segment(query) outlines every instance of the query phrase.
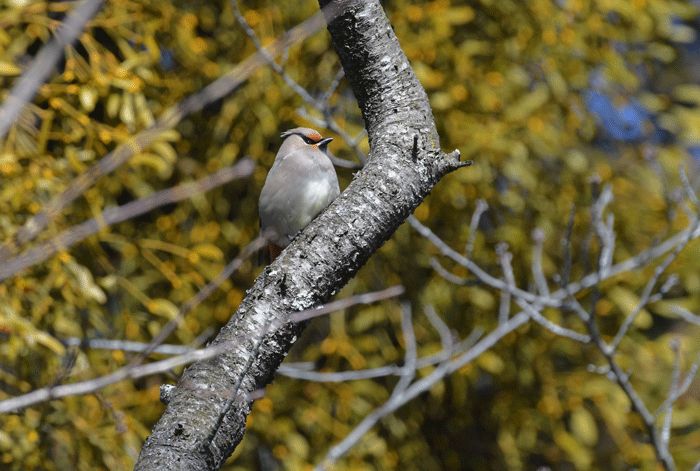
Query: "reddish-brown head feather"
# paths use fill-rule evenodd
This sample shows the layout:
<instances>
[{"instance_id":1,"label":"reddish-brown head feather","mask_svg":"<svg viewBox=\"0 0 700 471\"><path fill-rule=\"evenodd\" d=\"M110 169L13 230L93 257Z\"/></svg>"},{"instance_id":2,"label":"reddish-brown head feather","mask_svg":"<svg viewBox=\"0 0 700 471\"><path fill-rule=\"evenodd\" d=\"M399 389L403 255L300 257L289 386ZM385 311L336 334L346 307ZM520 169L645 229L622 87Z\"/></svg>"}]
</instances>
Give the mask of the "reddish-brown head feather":
<instances>
[{"instance_id":1,"label":"reddish-brown head feather","mask_svg":"<svg viewBox=\"0 0 700 471\"><path fill-rule=\"evenodd\" d=\"M307 137L317 142L323 139L321 135L317 132L316 131L313 131L306 133Z\"/></svg>"}]
</instances>

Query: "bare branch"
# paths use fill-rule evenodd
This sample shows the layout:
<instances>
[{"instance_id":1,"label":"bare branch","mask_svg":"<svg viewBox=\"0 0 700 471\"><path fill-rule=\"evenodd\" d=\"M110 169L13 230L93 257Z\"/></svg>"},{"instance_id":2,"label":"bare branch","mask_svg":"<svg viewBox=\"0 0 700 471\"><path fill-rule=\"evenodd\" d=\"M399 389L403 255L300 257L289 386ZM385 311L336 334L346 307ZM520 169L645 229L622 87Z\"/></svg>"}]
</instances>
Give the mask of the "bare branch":
<instances>
[{"instance_id":1,"label":"bare branch","mask_svg":"<svg viewBox=\"0 0 700 471\"><path fill-rule=\"evenodd\" d=\"M671 304L670 308L674 313L686 321L692 324L700 326L700 316L694 314L685 308L681 306L676 304Z\"/></svg>"},{"instance_id":2,"label":"bare branch","mask_svg":"<svg viewBox=\"0 0 700 471\"><path fill-rule=\"evenodd\" d=\"M402 313L402 317L401 324L406 352L405 357L405 366L401 374L399 381L392 392L392 396L402 394L410 384L414 378L416 373L417 346L416 341L411 314L411 306L409 302L403 302L401 307Z\"/></svg>"},{"instance_id":3,"label":"bare branch","mask_svg":"<svg viewBox=\"0 0 700 471\"><path fill-rule=\"evenodd\" d=\"M695 207L700 209L700 201L698 201L698 198L689 181L684 167L680 165L679 170L679 174L685 190L688 197L695 206Z\"/></svg>"},{"instance_id":4,"label":"bare branch","mask_svg":"<svg viewBox=\"0 0 700 471\"><path fill-rule=\"evenodd\" d=\"M675 471L675 466L674 461L655 426L654 421L654 417L649 411L644 402L639 396L634 388L631 384L628 376L622 369L615 359L616 350L603 341L595 322L594 316L590 316L588 323L589 331L592 341L598 348L605 357L609 367L608 377L614 380L623 390L630 400L634 408L640 416L646 428L651 443L654 448L657 459L664 467L668 471ZM576 299L572 299L572 303L582 309Z\"/></svg>"},{"instance_id":5,"label":"bare branch","mask_svg":"<svg viewBox=\"0 0 700 471\"><path fill-rule=\"evenodd\" d=\"M409 219L409 223L421 234L437 246L443 254L467 268L482 282L500 291L503 297L505 291L515 297L516 303L524 310L513 318L525 314L556 334L582 342L593 342L604 355L608 363L605 374L620 385L642 418L659 461L667 471L676 468L668 449L670 430L671 405L688 381L678 386L678 372L674 369L674 389L658 414L668 410L663 427L658 431L654 423L655 416L651 415L643 402L630 383L628 375L624 373L615 359L617 347L621 339L627 332L636 315L647 305L662 298L677 281L677 276L671 274L656 294L651 294L662 274L688 242L700 235L698 216L694 214L687 228L654 247L615 265L611 264L614 245L613 219L608 216L606 223L602 222L604 209L613 197L610 188L606 187L591 211L597 235L601 241L600 269L576 282L566 280L568 269L563 269L562 288L552 293L548 292L545 279L541 272L541 248L537 235L534 235L535 243L532 268L540 296L520 290L511 283L497 280L484 272L469 260L456 253L433 233L414 218ZM575 298L575 294L586 288L594 286L604 279L647 265L649 261L670 252L661 265L657 267L633 313L626 318L613 343L609 345L602 340L593 316L587 312ZM546 305L560 308L565 299L587 324L590 335L583 335L557 325L543 317L539 311ZM674 311L681 317L693 323L700 323L697 316L678 306L674 306ZM569 250L573 213L569 223L568 236L564 238L565 258ZM503 259L504 249L496 247L505 274L509 274L507 262ZM688 376L693 378L700 364L700 355ZM440 264L433 262L434 267Z\"/></svg>"},{"instance_id":6,"label":"bare branch","mask_svg":"<svg viewBox=\"0 0 700 471\"><path fill-rule=\"evenodd\" d=\"M501 299L498 317L499 323L504 323L508 318L510 313L511 293L516 287L512 266L512 254L507 251L508 247L508 243L502 242L497 244L495 249L504 274L505 281L510 290L506 291L501 291Z\"/></svg>"},{"instance_id":7,"label":"bare branch","mask_svg":"<svg viewBox=\"0 0 700 471\"><path fill-rule=\"evenodd\" d=\"M442 241L441 239L428 228L421 223L412 215L407 220L412 227L421 235L438 247L442 253L457 263L463 266L473 273L480 281L498 290L509 291L511 295L518 296L532 303L538 302L542 305L556 307L560 306L560 301L550 297L538 296L529 292L520 289L516 287L511 289L507 283L488 274L475 263L459 254Z\"/></svg>"},{"instance_id":8,"label":"bare branch","mask_svg":"<svg viewBox=\"0 0 700 471\"><path fill-rule=\"evenodd\" d=\"M558 325L543 316L536 307L532 306L528 303L520 298L516 298L516 303L535 321L547 329L556 334L586 344L591 341L591 337L574 331Z\"/></svg>"},{"instance_id":9,"label":"bare branch","mask_svg":"<svg viewBox=\"0 0 700 471\"><path fill-rule=\"evenodd\" d=\"M655 419L659 417L668 408L682 395L688 390L694 379L700 365L700 351L694 363L691 366L683 382L677 389L674 395L668 397L660 407L657 410L654 414Z\"/></svg>"},{"instance_id":10,"label":"bare branch","mask_svg":"<svg viewBox=\"0 0 700 471\"><path fill-rule=\"evenodd\" d=\"M532 238L534 242L533 252L532 267L533 276L539 293L541 296L548 297L550 294L547 281L543 272L542 259L544 240L544 232L540 229L534 229L532 233Z\"/></svg>"},{"instance_id":11,"label":"bare branch","mask_svg":"<svg viewBox=\"0 0 700 471\"><path fill-rule=\"evenodd\" d=\"M144 352L149 345L148 343L123 340L103 339L83 339L75 337L71 337L61 341L67 346L73 346L81 348L100 349L129 352ZM160 344L152 349L152 353L168 355L180 355L188 353L194 349L193 346L168 344Z\"/></svg>"},{"instance_id":12,"label":"bare branch","mask_svg":"<svg viewBox=\"0 0 700 471\"><path fill-rule=\"evenodd\" d=\"M249 159L243 159L235 165L224 168L216 173L205 177L197 181L162 190L145 197L120 206L105 209L100 215L62 232L48 241L37 246L14 258L0 262L0 282L27 268L35 265L47 259L57 253L66 250L75 244L111 225L131 219L159 207L188 198L194 195L211 190L233 180L250 176L254 170L254 163Z\"/></svg>"},{"instance_id":13,"label":"bare branch","mask_svg":"<svg viewBox=\"0 0 700 471\"><path fill-rule=\"evenodd\" d=\"M430 261L431 266L437 273L448 281L454 284L464 286L479 284L478 280L462 278L454 275L443 267L437 259L433 257Z\"/></svg>"},{"instance_id":14,"label":"bare branch","mask_svg":"<svg viewBox=\"0 0 700 471\"><path fill-rule=\"evenodd\" d=\"M367 416L339 443L331 448L322 462L315 467L313 471L322 471L327 468L339 458L344 455L382 418L392 413L411 400L428 390L444 378L473 360L498 342L504 336L526 323L529 318L525 313L518 313L499 326L468 350L455 359L448 362L444 362L439 365L428 375L413 383L401 394L394 394L381 406L377 408Z\"/></svg>"},{"instance_id":15,"label":"bare branch","mask_svg":"<svg viewBox=\"0 0 700 471\"><path fill-rule=\"evenodd\" d=\"M453 345L453 333L436 312L433 306L426 306L424 309L424 313L433 327L434 327L440 336L443 350L449 354L451 352Z\"/></svg>"},{"instance_id":16,"label":"bare branch","mask_svg":"<svg viewBox=\"0 0 700 471\"><path fill-rule=\"evenodd\" d=\"M180 324L184 320L184 316L212 293L226 280L236 271L240 268L245 260L267 244L267 234L262 234L245 247L239 255L234 259L223 269L219 275L208 283L194 296L184 303L176 317L168 322L161 330L149 343L149 347L143 351L131 362L131 366L137 365L143 362L147 356L151 353L151 349L162 343Z\"/></svg>"},{"instance_id":17,"label":"bare branch","mask_svg":"<svg viewBox=\"0 0 700 471\"><path fill-rule=\"evenodd\" d=\"M690 242L692 235L700 226L700 218L696 217L690 224L690 228L685 239L678 244L673 252L668 255L662 264L655 268L653 276L648 282L642 295L636 307L633 312L629 314L618 331L611 345L612 350L616 350L619 343L626 334L633 321L639 313L649 302L653 290L662 274L675 259L683 248Z\"/></svg>"},{"instance_id":18,"label":"bare branch","mask_svg":"<svg viewBox=\"0 0 700 471\"><path fill-rule=\"evenodd\" d=\"M697 218L684 230L653 247L612 266L608 272L605 280L622 273L643 267L651 260L659 257L672 250L679 251L691 240L700 237L700 229ZM510 290L506 283L490 275L473 262L462 256L447 245L434 233L414 217L410 216L407 221L419 234L427 239L439 249L441 253L466 268L476 276L481 282L498 290ZM544 306L561 307L561 301L569 296L569 293L574 294L591 287L602 281L598 272L584 276L580 281L573 281L566 286L566 290L560 289L547 296L538 295L516 288L511 291L511 295L519 297L533 304L538 303Z\"/></svg>"},{"instance_id":19,"label":"bare branch","mask_svg":"<svg viewBox=\"0 0 700 471\"><path fill-rule=\"evenodd\" d=\"M612 185L609 184L604 186L600 195L596 200L591 210L591 222L601 245L600 253L598 261L599 266L598 271L601 279L606 278L612 264L615 244L614 217L612 214L608 214L604 222L603 214L607 205L613 200L612 189Z\"/></svg>"},{"instance_id":20,"label":"bare branch","mask_svg":"<svg viewBox=\"0 0 700 471\"><path fill-rule=\"evenodd\" d=\"M327 103L330 98L333 94L338 88L342 79L345 77L344 71L341 67L337 72L327 90L323 94L321 98L321 102ZM361 135L365 136L367 131L363 129Z\"/></svg>"},{"instance_id":21,"label":"bare branch","mask_svg":"<svg viewBox=\"0 0 700 471\"><path fill-rule=\"evenodd\" d=\"M42 47L30 66L22 75L20 79L15 85L0 109L0 141L2 141L13 124L27 104L32 100L40 86L45 82L63 56L64 49L74 41L82 32L88 21L96 15L102 5L103 0L84 0L71 10L64 23L60 25L56 31L53 39Z\"/></svg>"},{"instance_id":22,"label":"bare branch","mask_svg":"<svg viewBox=\"0 0 700 471\"><path fill-rule=\"evenodd\" d=\"M476 203L476 207L474 212L473 212L470 224L470 233L468 241L465 250L465 254L466 258L470 259L474 248L474 243L476 238L476 234L478 229L478 225L482 215L488 209L488 205L484 199L479 199Z\"/></svg>"},{"instance_id":23,"label":"bare branch","mask_svg":"<svg viewBox=\"0 0 700 471\"><path fill-rule=\"evenodd\" d=\"M671 348L674 352L674 357L675 357L671 383L668 398L676 397L679 386L680 378L680 340L677 338L671 342ZM670 438L670 433L673 409L672 404L671 402L666 409L664 420L659 435L659 440L667 449Z\"/></svg>"}]
</instances>

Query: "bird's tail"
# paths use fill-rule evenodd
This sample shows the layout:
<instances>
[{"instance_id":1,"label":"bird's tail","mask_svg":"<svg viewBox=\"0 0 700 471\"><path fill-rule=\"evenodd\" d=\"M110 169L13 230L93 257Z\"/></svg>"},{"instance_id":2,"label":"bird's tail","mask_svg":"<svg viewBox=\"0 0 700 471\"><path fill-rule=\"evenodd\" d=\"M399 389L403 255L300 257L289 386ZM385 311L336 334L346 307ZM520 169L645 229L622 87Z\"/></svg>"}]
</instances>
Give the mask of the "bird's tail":
<instances>
[{"instance_id":1,"label":"bird's tail","mask_svg":"<svg viewBox=\"0 0 700 471\"><path fill-rule=\"evenodd\" d=\"M282 249L283 248L271 242L268 242L270 254L271 262L275 260L281 253Z\"/></svg>"}]
</instances>

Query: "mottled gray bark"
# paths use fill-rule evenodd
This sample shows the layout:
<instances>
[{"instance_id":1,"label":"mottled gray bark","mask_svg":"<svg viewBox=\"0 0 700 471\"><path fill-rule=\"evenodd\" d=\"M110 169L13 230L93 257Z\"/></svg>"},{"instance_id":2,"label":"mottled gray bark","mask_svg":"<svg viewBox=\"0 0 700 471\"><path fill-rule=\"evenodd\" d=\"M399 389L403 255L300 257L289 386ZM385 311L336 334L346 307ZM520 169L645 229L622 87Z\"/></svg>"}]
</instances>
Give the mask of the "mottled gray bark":
<instances>
[{"instance_id":1,"label":"mottled gray bark","mask_svg":"<svg viewBox=\"0 0 700 471\"><path fill-rule=\"evenodd\" d=\"M265 326L285 319L292 313L325 302L345 284L421 202L444 175L465 165L457 152L448 155L441 151L438 136L426 93L415 76L378 1L374 0L321 1L334 45L359 104L369 134L370 152L368 163L336 201L303 231L275 262L263 271L235 314L213 342L218 344L236 339L246 339L216 359L194 364L185 370L163 415L141 451L136 470L199 470L219 469L243 437L246 419L252 404L250 394L265 387L304 326L293 323L265 335ZM225 414L227 401L231 406Z\"/></svg>"}]
</instances>

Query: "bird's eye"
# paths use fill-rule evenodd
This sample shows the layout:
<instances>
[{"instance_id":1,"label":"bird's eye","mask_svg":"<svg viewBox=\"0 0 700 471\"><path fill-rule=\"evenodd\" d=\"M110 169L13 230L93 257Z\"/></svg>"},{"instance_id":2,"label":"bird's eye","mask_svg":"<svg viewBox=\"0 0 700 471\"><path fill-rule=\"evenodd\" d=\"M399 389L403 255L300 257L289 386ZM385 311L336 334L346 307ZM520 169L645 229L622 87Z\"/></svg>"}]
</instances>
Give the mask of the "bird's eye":
<instances>
[{"instance_id":1,"label":"bird's eye","mask_svg":"<svg viewBox=\"0 0 700 471\"><path fill-rule=\"evenodd\" d=\"M304 141L307 145L312 145L316 144L316 141L307 136L302 134L301 136Z\"/></svg>"}]
</instances>

